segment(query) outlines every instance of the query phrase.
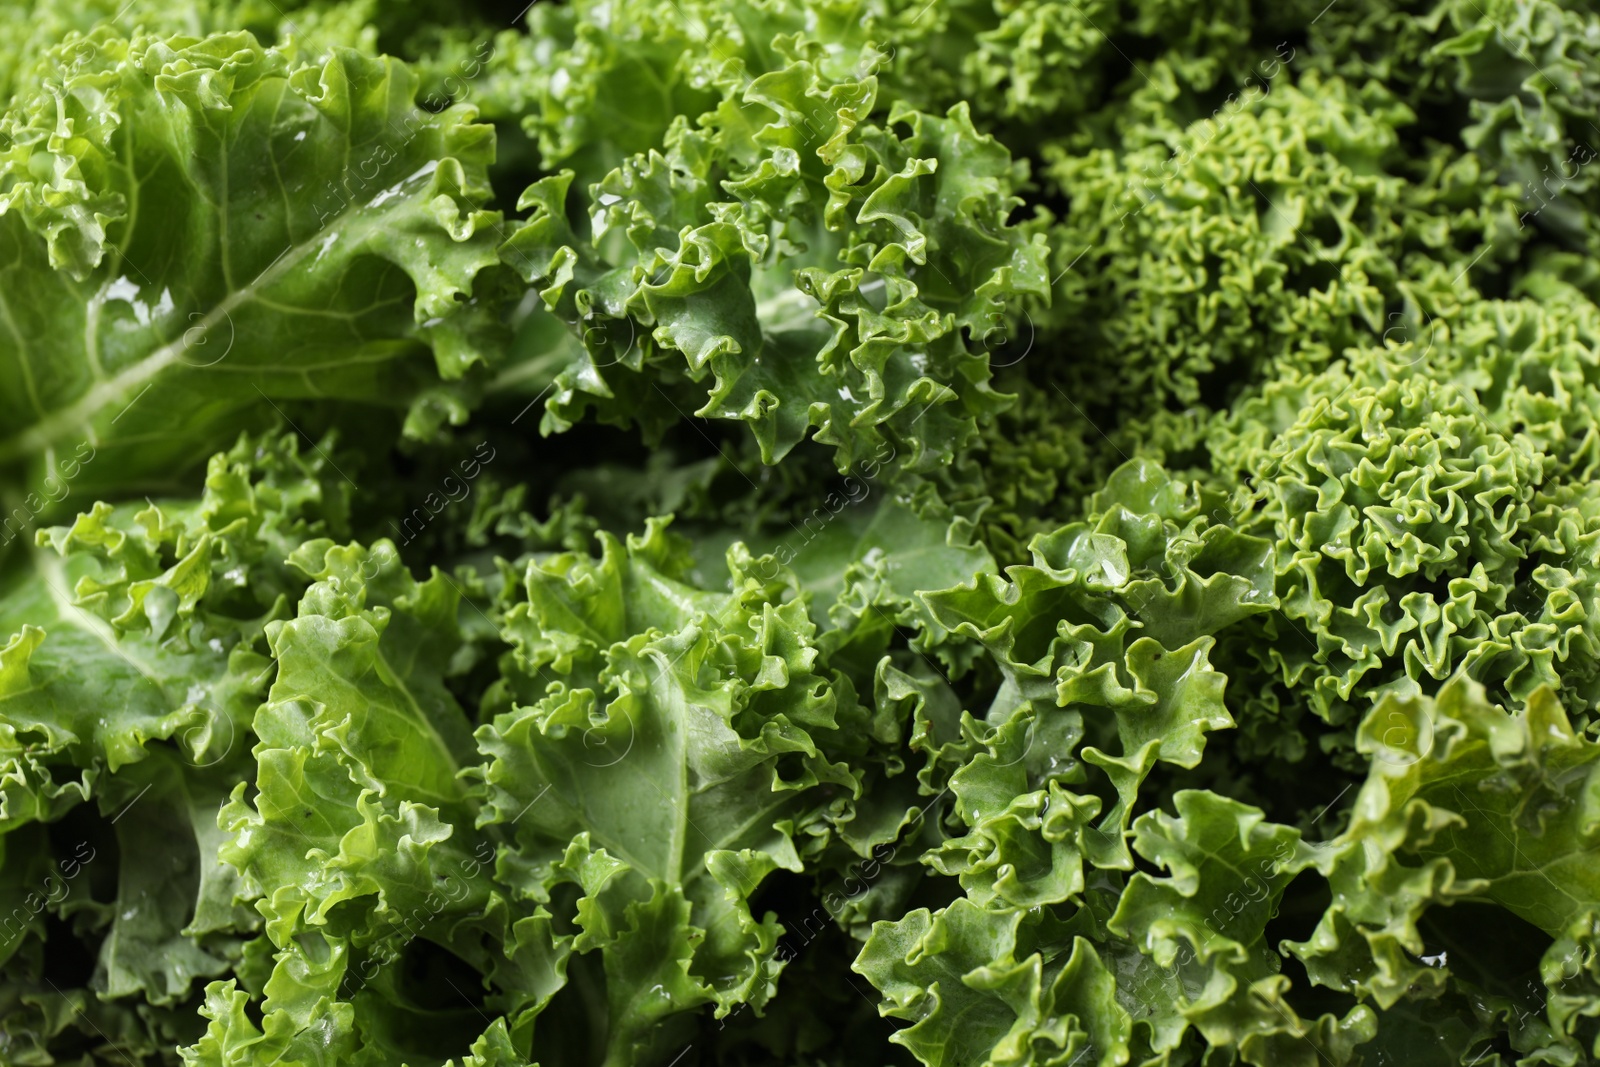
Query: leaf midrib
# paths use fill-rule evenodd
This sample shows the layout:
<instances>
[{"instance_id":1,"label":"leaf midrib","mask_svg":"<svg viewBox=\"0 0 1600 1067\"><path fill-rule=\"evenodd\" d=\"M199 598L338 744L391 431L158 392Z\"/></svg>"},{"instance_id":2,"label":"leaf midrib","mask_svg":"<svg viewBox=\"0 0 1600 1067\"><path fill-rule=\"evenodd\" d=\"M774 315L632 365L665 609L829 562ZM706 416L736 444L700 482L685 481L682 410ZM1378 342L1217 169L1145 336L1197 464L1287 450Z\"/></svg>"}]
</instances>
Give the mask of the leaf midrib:
<instances>
[{"instance_id":1,"label":"leaf midrib","mask_svg":"<svg viewBox=\"0 0 1600 1067\"><path fill-rule=\"evenodd\" d=\"M72 404L50 411L24 431L0 442L0 464L44 449L74 429L89 423L95 415L121 400L177 362L188 346L186 338L197 330L204 335L225 320L231 321L231 312L250 301L298 263L329 233L338 233L358 215L365 215L366 203L352 203L325 227L314 232L305 240L291 244L249 282L230 293L197 322L185 329L179 336L108 378L98 380ZM220 253L225 261L227 252L224 247Z\"/></svg>"},{"instance_id":2,"label":"leaf midrib","mask_svg":"<svg viewBox=\"0 0 1600 1067\"><path fill-rule=\"evenodd\" d=\"M32 546L31 551L35 568L46 585L60 621L93 637L115 656L129 664L139 675L154 686L168 705L172 703L158 672L149 665L132 657L117 640L110 624L75 604L62 585L66 577L64 562L49 555L38 546Z\"/></svg>"},{"instance_id":3,"label":"leaf midrib","mask_svg":"<svg viewBox=\"0 0 1600 1067\"><path fill-rule=\"evenodd\" d=\"M614 835L595 820L582 800L553 794L558 801L576 816L595 844L633 869L649 877L659 876L670 885L685 888L712 874L703 863L686 877L684 873L685 843L690 825L689 810L695 797L705 793L721 781L709 783L697 790L689 789L687 748L689 735L687 724L680 722L674 753L677 769L676 797L670 796L648 775L641 775L676 812L668 847L668 869L658 872L653 870L653 864L641 860L627 844L625 836ZM722 840L715 840L702 831L696 830L709 844L704 853L721 850L738 841L750 827L791 802L791 795L774 792L771 802L760 804ZM534 764L539 767L547 781L554 782L559 778L559 769L546 764L536 746L531 754ZM668 684L665 669L657 662L657 678L651 684ZM652 693L650 700L659 702L664 694Z\"/></svg>"}]
</instances>

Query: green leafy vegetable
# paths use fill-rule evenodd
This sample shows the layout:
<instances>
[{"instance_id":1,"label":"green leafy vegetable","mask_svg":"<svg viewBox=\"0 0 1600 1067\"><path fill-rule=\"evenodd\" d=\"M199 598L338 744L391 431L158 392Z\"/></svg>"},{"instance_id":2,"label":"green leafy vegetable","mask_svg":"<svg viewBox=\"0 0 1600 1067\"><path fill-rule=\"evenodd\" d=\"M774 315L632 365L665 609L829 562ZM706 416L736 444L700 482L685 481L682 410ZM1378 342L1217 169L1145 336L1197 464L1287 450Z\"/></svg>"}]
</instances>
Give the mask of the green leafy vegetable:
<instances>
[{"instance_id":1,"label":"green leafy vegetable","mask_svg":"<svg viewBox=\"0 0 1600 1067\"><path fill-rule=\"evenodd\" d=\"M422 0L20 0L0 9L0 1063L22 1067L704 1067L922 1064L926 1067L1575 1067L1600 1061L1600 184L1600 13L1568 0L1293 0L1275 5L1142 0L580 0L519 6Z\"/></svg>"}]
</instances>

